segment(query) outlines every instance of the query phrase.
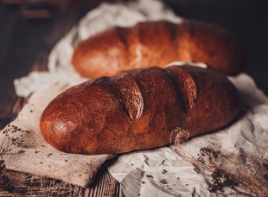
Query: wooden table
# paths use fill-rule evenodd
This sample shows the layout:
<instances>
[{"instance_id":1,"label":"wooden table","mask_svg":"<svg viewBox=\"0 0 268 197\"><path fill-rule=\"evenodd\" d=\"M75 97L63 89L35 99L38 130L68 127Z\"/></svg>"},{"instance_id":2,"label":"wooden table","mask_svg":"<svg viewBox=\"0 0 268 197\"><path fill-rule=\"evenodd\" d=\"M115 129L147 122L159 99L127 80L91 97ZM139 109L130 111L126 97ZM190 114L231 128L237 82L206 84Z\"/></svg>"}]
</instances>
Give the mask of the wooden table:
<instances>
[{"instance_id":1,"label":"wooden table","mask_svg":"<svg viewBox=\"0 0 268 197\"><path fill-rule=\"evenodd\" d=\"M47 70L47 58L52 48L70 29L74 25L83 17L88 10L72 11L63 11L55 13L53 17L48 19L34 19L28 20L22 17L18 6L10 6L0 3L0 129L14 119L23 105L25 99L16 96L13 83L14 79L27 75L32 70ZM232 31L238 36L249 52L249 59L244 71L253 77L259 87L268 95L268 4L263 0L256 1L244 0L232 1L228 2L224 1L213 1L205 0L201 2L196 0L186 1L165 0L180 14L190 18L194 18L218 24ZM97 175L96 181L87 188L82 188L59 181L43 177L38 177L33 175L4 170L1 175L0 184L0 196L124 196L118 182L111 176L107 170L103 166Z\"/></svg>"}]
</instances>

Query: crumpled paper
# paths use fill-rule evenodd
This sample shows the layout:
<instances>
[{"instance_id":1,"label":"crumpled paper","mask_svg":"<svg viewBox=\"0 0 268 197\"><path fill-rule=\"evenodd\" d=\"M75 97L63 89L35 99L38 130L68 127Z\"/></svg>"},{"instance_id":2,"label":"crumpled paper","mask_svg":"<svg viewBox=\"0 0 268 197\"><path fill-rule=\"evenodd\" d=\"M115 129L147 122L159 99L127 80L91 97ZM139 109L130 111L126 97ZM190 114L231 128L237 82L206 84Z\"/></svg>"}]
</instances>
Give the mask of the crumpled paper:
<instances>
[{"instance_id":1,"label":"crumpled paper","mask_svg":"<svg viewBox=\"0 0 268 197\"><path fill-rule=\"evenodd\" d=\"M238 119L229 126L212 133L196 137L183 143L167 147L163 147L152 150L140 151L121 155L114 161L108 162L107 167L112 176L121 183L124 193L127 197L142 196L147 197L198 196L244 196L251 193L242 187L235 187L235 189L228 187L221 187L223 191L211 191L208 182L212 174L207 174L201 173L198 165L202 165L200 158L200 149L205 148L211 150L220 151L228 156L233 157L230 159L226 158L223 164L232 166L224 167L219 167L219 169L236 170L243 172L249 169L256 170L261 174L268 174L267 163L263 166L265 171L261 172L260 166L248 166L254 164L250 159L258 159L263 162L267 161L268 157L267 147L268 143L268 99L256 86L252 78L243 73L237 76L229 78L237 88L240 94L242 102L242 109ZM255 182L254 172L248 176L244 175L238 175L236 171L229 173L239 176L238 183L247 184L242 181L248 182L249 185L256 184ZM261 179L258 183L262 182L266 184L267 179L264 177L256 177ZM243 161L235 158L242 157ZM258 191L262 189L256 187Z\"/></svg>"},{"instance_id":2,"label":"crumpled paper","mask_svg":"<svg viewBox=\"0 0 268 197\"><path fill-rule=\"evenodd\" d=\"M208 167L213 168L210 164L202 166L203 159L206 154L200 150L205 147L205 150L211 150L220 155L219 157L226 157L231 155L235 160L227 160L218 165L223 168L228 164L232 164L233 161L243 166L250 167L252 155L265 161L267 154L266 150L268 134L268 103L267 98L256 86L252 78L244 73L242 73L234 77L228 77L238 89L242 100L242 109L239 118L229 126L216 132L194 138L186 142L180 142L171 146L163 147L151 150L133 152L121 155L107 164L108 169L112 175L121 183L124 193L127 197L146 196L162 197L167 196L244 196L247 191L233 183L228 187L221 187L214 191L211 190L213 180L211 180L213 173ZM73 71L70 61L71 55L74 47L80 41L98 32L114 25L129 26L134 24L139 21L164 19L179 23L183 20L176 15L159 1L155 0L141 0L128 4L113 5L107 4L103 4L94 10L90 11L80 22L77 26L72 29L54 48L49 57L49 72L35 72L24 78L15 80L16 91L18 95L27 97L30 95L38 95L39 90L43 89L52 82L58 81L72 86L85 80ZM238 171L245 172L240 167ZM41 79L43 83L38 83ZM213 162L217 158L212 158ZM226 166L230 168L234 166Z\"/></svg>"}]
</instances>

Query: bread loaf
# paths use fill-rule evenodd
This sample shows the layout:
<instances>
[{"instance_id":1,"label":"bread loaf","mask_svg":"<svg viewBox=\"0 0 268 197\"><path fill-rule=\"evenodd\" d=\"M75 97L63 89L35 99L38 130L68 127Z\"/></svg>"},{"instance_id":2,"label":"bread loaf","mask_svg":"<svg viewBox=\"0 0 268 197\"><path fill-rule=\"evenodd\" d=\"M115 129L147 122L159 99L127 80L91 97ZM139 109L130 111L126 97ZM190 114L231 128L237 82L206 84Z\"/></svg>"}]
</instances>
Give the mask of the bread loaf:
<instances>
[{"instance_id":1,"label":"bread loaf","mask_svg":"<svg viewBox=\"0 0 268 197\"><path fill-rule=\"evenodd\" d=\"M244 49L230 33L219 27L205 23L189 20L185 20L181 24L176 24L164 21L148 22L143 22L129 28L115 27L102 32L83 41L75 48L72 58L72 63L75 69L81 76L93 79L100 76L111 76L121 71L137 68L144 68L155 65L163 67L171 62L178 61L183 61L202 62L208 65L208 67L224 74L234 74L240 71L245 62L245 53Z\"/></svg>"},{"instance_id":2,"label":"bread loaf","mask_svg":"<svg viewBox=\"0 0 268 197\"><path fill-rule=\"evenodd\" d=\"M208 69L200 68L192 66L171 66L164 69L158 67L154 67L124 71L111 77L101 77L81 84L73 87L58 96L47 106L42 115L40 123L41 132L47 142L61 151L72 153L93 154L103 154L107 153L114 154L157 147L169 144L174 141L175 135L182 131L190 138L195 136L216 130L223 127L232 121L238 115L240 104L238 92L231 82L223 75Z\"/></svg>"}]
</instances>

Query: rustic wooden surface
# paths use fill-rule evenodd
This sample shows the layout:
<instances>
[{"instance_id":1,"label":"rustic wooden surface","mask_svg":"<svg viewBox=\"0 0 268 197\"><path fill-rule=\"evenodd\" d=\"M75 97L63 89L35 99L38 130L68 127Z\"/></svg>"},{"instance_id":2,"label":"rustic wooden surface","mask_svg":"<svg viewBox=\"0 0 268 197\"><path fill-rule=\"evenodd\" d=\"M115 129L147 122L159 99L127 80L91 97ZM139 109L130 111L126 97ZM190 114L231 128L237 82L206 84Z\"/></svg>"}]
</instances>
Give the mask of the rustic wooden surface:
<instances>
[{"instance_id":1,"label":"rustic wooden surface","mask_svg":"<svg viewBox=\"0 0 268 197\"><path fill-rule=\"evenodd\" d=\"M14 79L27 75L32 70L46 70L47 57L53 47L70 29L74 25L81 19L88 10L72 11L62 11L54 13L52 18L38 20L34 19L28 20L22 17L20 6L6 5L0 2L0 129L2 128L15 118L26 100L16 96L13 83ZM242 41L249 53L249 59L244 71L254 78L257 84L264 93L268 96L268 5L267 1L263 0L249 1L251 0L237 0L231 1L221 0L216 3L212 0L196 1L198 0L163 0L174 7L177 13L183 16L210 22L220 25L230 30ZM115 196L124 196L119 184L115 181L103 166L97 175L95 182L86 189L71 185L57 180L11 171L3 171L1 175L0 184L0 196Z\"/></svg>"},{"instance_id":2,"label":"rustic wooden surface","mask_svg":"<svg viewBox=\"0 0 268 197\"><path fill-rule=\"evenodd\" d=\"M31 71L36 71L47 70L47 58L49 53L57 41L70 30L85 13L85 11L75 12L63 12L55 14L53 18L38 20L27 20L22 17L18 6L7 6L0 3L0 44L0 109L0 129L14 119L21 109L26 99L16 96L13 84L14 78L25 76ZM120 197L124 196L119 184L109 173L105 167L102 167L97 174L94 182L86 188L75 186L58 180L7 170L3 170L0 176L0 196L72 196L91 197L95 196Z\"/></svg>"}]
</instances>

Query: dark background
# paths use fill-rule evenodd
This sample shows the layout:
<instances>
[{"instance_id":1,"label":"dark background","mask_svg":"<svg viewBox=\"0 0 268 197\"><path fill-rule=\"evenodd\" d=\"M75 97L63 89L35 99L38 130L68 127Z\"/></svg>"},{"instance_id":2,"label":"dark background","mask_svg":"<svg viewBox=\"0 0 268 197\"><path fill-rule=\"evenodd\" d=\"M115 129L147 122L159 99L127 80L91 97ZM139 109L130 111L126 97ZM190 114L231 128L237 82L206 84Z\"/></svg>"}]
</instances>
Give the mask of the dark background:
<instances>
[{"instance_id":1,"label":"dark background","mask_svg":"<svg viewBox=\"0 0 268 197\"><path fill-rule=\"evenodd\" d=\"M6 124L17 115L12 109L17 98L14 91L13 79L27 75L34 67L36 63L46 65L48 55L53 47L88 11L96 6L100 2L96 1L83 1L86 5L71 4L66 4L69 0L53 1L58 3L63 2L62 6L54 5L53 16L45 19L26 19L25 10L25 6L17 5L7 5L7 1L0 2L0 128ZM217 24L233 32L243 44L248 52L248 60L245 66L244 71L253 77L258 87L268 96L268 5L268 1L264 0L163 0L175 10L178 15L188 18L196 19Z\"/></svg>"},{"instance_id":2,"label":"dark background","mask_svg":"<svg viewBox=\"0 0 268 197\"><path fill-rule=\"evenodd\" d=\"M227 29L237 36L241 43L244 45L248 52L248 60L245 66L244 71L253 77L258 87L268 95L268 0L164 0L173 7L177 14L188 18L197 19L219 25Z\"/></svg>"}]
</instances>

